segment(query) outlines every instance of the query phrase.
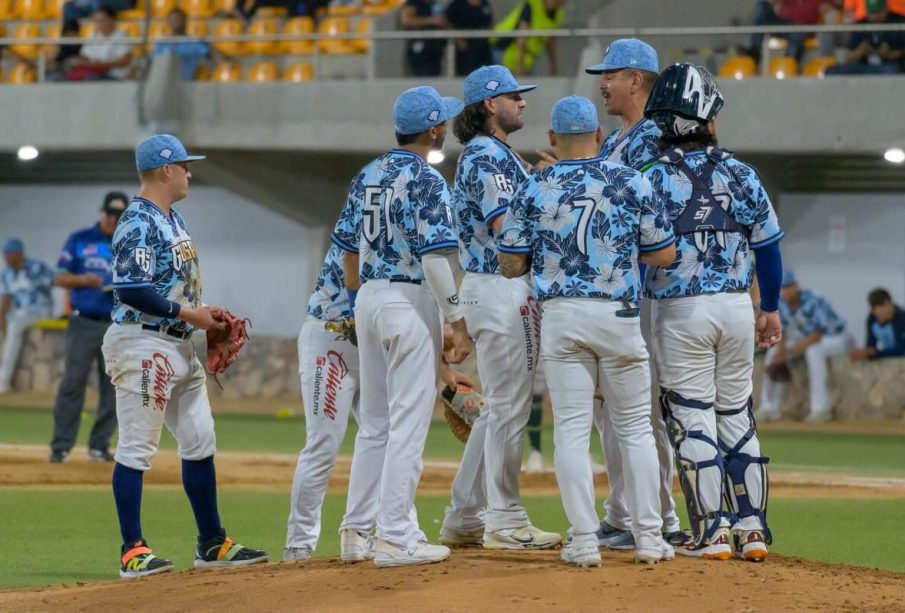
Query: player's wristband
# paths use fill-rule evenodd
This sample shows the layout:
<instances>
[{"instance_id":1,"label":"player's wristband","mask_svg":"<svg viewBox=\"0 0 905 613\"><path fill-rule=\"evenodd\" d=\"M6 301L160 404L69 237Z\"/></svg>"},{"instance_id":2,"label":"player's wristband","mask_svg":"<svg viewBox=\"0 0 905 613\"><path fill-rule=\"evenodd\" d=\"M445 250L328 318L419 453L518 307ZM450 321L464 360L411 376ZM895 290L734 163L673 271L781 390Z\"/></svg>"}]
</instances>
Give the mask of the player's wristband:
<instances>
[{"instance_id":1,"label":"player's wristband","mask_svg":"<svg viewBox=\"0 0 905 613\"><path fill-rule=\"evenodd\" d=\"M350 309L353 313L354 317L354 311L358 290L355 290L347 288L346 289L349 300L350 305Z\"/></svg>"},{"instance_id":2,"label":"player's wristband","mask_svg":"<svg viewBox=\"0 0 905 613\"><path fill-rule=\"evenodd\" d=\"M778 242L765 247L754 249L756 260L756 272L761 298L761 310L765 312L774 312L778 310L779 297L780 293L782 276L782 259Z\"/></svg>"}]
</instances>

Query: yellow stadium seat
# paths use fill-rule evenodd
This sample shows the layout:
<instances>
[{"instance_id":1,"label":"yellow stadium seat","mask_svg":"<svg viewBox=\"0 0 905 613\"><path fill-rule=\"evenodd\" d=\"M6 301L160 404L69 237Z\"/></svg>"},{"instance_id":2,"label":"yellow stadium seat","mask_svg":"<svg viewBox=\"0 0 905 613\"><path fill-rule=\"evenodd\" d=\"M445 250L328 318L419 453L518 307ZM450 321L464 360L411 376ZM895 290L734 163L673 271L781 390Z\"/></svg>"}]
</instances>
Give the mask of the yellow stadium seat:
<instances>
[{"instance_id":1,"label":"yellow stadium seat","mask_svg":"<svg viewBox=\"0 0 905 613\"><path fill-rule=\"evenodd\" d=\"M347 19L338 17L327 17L322 20L318 28L318 33L326 37L330 37L339 34L344 34L349 32L349 23ZM352 48L346 40L336 40L327 38L318 42L320 52L327 54L348 54L353 52Z\"/></svg>"},{"instance_id":2,"label":"yellow stadium seat","mask_svg":"<svg viewBox=\"0 0 905 613\"><path fill-rule=\"evenodd\" d=\"M296 83L310 81L314 79L314 72L312 64L306 61L301 61L290 64L283 72L283 81L295 82Z\"/></svg>"},{"instance_id":3,"label":"yellow stadium seat","mask_svg":"<svg viewBox=\"0 0 905 613\"><path fill-rule=\"evenodd\" d=\"M137 0L134 8L121 11L117 14L118 20L143 20L145 17L145 0ZM52 2L57 0L47 0Z\"/></svg>"},{"instance_id":4,"label":"yellow stadium seat","mask_svg":"<svg viewBox=\"0 0 905 613\"><path fill-rule=\"evenodd\" d=\"M286 18L288 14L286 7L265 6L259 8L255 13L255 18Z\"/></svg>"},{"instance_id":5,"label":"yellow stadium seat","mask_svg":"<svg viewBox=\"0 0 905 613\"><path fill-rule=\"evenodd\" d=\"M791 57L782 56L771 58L768 65L768 74L777 79L782 79L794 77L798 74L798 62Z\"/></svg>"},{"instance_id":6,"label":"yellow stadium seat","mask_svg":"<svg viewBox=\"0 0 905 613\"><path fill-rule=\"evenodd\" d=\"M128 37L137 38L141 38L141 24L136 21L122 21L117 24L116 29ZM134 45L134 52L138 55L142 55L142 46L139 42Z\"/></svg>"},{"instance_id":7,"label":"yellow stadium seat","mask_svg":"<svg viewBox=\"0 0 905 613\"><path fill-rule=\"evenodd\" d=\"M20 4L19 14L19 18L25 20L30 20L39 21L46 18L46 12L44 0L19 0Z\"/></svg>"},{"instance_id":8,"label":"yellow stadium seat","mask_svg":"<svg viewBox=\"0 0 905 613\"><path fill-rule=\"evenodd\" d=\"M176 6L176 0L149 0L150 4L152 17L157 18L165 18Z\"/></svg>"},{"instance_id":9,"label":"yellow stadium seat","mask_svg":"<svg viewBox=\"0 0 905 613\"><path fill-rule=\"evenodd\" d=\"M196 81L209 81L211 77L211 72L209 68L206 64L202 64L197 67L194 77Z\"/></svg>"},{"instance_id":10,"label":"yellow stadium seat","mask_svg":"<svg viewBox=\"0 0 905 613\"><path fill-rule=\"evenodd\" d=\"M213 1L215 13L216 14L222 13L232 15L236 10L237 0L215 0Z\"/></svg>"},{"instance_id":11,"label":"yellow stadium seat","mask_svg":"<svg viewBox=\"0 0 905 613\"><path fill-rule=\"evenodd\" d=\"M172 30L169 24L165 20L151 21L148 28L148 38L152 40L166 37L172 35Z\"/></svg>"},{"instance_id":12,"label":"yellow stadium seat","mask_svg":"<svg viewBox=\"0 0 905 613\"><path fill-rule=\"evenodd\" d=\"M207 20L203 19L193 19L188 21L186 28L186 34L191 37L202 38L208 36L209 30L209 24Z\"/></svg>"},{"instance_id":13,"label":"yellow stadium seat","mask_svg":"<svg viewBox=\"0 0 905 613\"><path fill-rule=\"evenodd\" d=\"M219 21L214 28L214 36L239 35L243 34L243 23L238 19L231 18ZM214 48L218 51L228 56L240 56L245 54L244 43L237 41L221 41L213 43Z\"/></svg>"},{"instance_id":14,"label":"yellow stadium seat","mask_svg":"<svg viewBox=\"0 0 905 613\"><path fill-rule=\"evenodd\" d=\"M66 0L46 0L45 5L45 19L56 20L62 18L63 6Z\"/></svg>"},{"instance_id":15,"label":"yellow stadium seat","mask_svg":"<svg viewBox=\"0 0 905 613\"><path fill-rule=\"evenodd\" d=\"M19 4L14 0L0 0L0 21L13 21L19 19Z\"/></svg>"},{"instance_id":16,"label":"yellow stadium seat","mask_svg":"<svg viewBox=\"0 0 905 613\"><path fill-rule=\"evenodd\" d=\"M278 80L279 76L279 70L276 64L272 62L259 62L250 68L246 76L246 81L259 83L272 82Z\"/></svg>"},{"instance_id":17,"label":"yellow stadium seat","mask_svg":"<svg viewBox=\"0 0 905 613\"><path fill-rule=\"evenodd\" d=\"M288 36L304 34L310 34L314 32L314 21L309 17L293 17L284 23L283 33ZM314 49L313 41L309 40L294 40L288 39L283 41L282 46L282 52L291 55L307 55L312 53Z\"/></svg>"},{"instance_id":18,"label":"yellow stadium seat","mask_svg":"<svg viewBox=\"0 0 905 613\"><path fill-rule=\"evenodd\" d=\"M807 62L804 67L802 73L804 76L821 78L825 77L825 72L827 68L836 64L837 63L834 57L826 56L819 57L816 57Z\"/></svg>"},{"instance_id":19,"label":"yellow stadium seat","mask_svg":"<svg viewBox=\"0 0 905 613\"><path fill-rule=\"evenodd\" d=\"M17 63L9 72L6 79L8 83L15 84L25 84L34 83L36 80L36 73L35 69L32 65L23 63Z\"/></svg>"},{"instance_id":20,"label":"yellow stadium seat","mask_svg":"<svg viewBox=\"0 0 905 613\"><path fill-rule=\"evenodd\" d=\"M79 32L80 37L85 38L89 38L93 37L96 31L96 24L92 21L84 20L80 23Z\"/></svg>"},{"instance_id":21,"label":"yellow stadium seat","mask_svg":"<svg viewBox=\"0 0 905 613\"><path fill-rule=\"evenodd\" d=\"M19 57L34 61L38 56L40 49L40 45L36 44L14 44L9 46L10 51ZM20 23L14 30L13 38L34 38L41 37L41 28L39 24L35 23Z\"/></svg>"},{"instance_id":22,"label":"yellow stadium seat","mask_svg":"<svg viewBox=\"0 0 905 613\"><path fill-rule=\"evenodd\" d=\"M360 6L353 4L342 4L340 5L328 5L327 10L327 15L331 17L350 17L360 13Z\"/></svg>"},{"instance_id":23,"label":"yellow stadium seat","mask_svg":"<svg viewBox=\"0 0 905 613\"><path fill-rule=\"evenodd\" d=\"M274 35L279 33L279 21L275 18L263 17L253 20L247 30L247 35ZM277 41L269 40L254 40L245 42L245 49L248 54L257 55L271 55L279 52Z\"/></svg>"},{"instance_id":24,"label":"yellow stadium seat","mask_svg":"<svg viewBox=\"0 0 905 613\"><path fill-rule=\"evenodd\" d=\"M59 49L59 45L50 43L49 43L42 46L41 52L46 60L49 60L55 57ZM62 24L58 22L50 25L44 33L44 36L48 38L56 38L60 36L62 28Z\"/></svg>"},{"instance_id":25,"label":"yellow stadium seat","mask_svg":"<svg viewBox=\"0 0 905 613\"><path fill-rule=\"evenodd\" d=\"M180 0L180 8L190 17L201 17L206 18L214 16L215 10L214 5L212 0Z\"/></svg>"},{"instance_id":26,"label":"yellow stadium seat","mask_svg":"<svg viewBox=\"0 0 905 613\"><path fill-rule=\"evenodd\" d=\"M757 72L756 64L753 58L746 56L729 57L721 66L719 72L719 77L724 78L733 78L739 80L756 76Z\"/></svg>"},{"instance_id":27,"label":"yellow stadium seat","mask_svg":"<svg viewBox=\"0 0 905 613\"><path fill-rule=\"evenodd\" d=\"M241 80L241 68L239 64L235 62L224 62L216 66L211 74L210 79L213 82L218 82L222 83L229 82L237 82Z\"/></svg>"},{"instance_id":28,"label":"yellow stadium seat","mask_svg":"<svg viewBox=\"0 0 905 613\"><path fill-rule=\"evenodd\" d=\"M361 53L368 53L370 46L370 39L364 38L362 39L356 39L349 41L349 45L354 52ZM372 30L372 23L370 19L360 19L357 23L355 29L355 33L370 33Z\"/></svg>"}]
</instances>

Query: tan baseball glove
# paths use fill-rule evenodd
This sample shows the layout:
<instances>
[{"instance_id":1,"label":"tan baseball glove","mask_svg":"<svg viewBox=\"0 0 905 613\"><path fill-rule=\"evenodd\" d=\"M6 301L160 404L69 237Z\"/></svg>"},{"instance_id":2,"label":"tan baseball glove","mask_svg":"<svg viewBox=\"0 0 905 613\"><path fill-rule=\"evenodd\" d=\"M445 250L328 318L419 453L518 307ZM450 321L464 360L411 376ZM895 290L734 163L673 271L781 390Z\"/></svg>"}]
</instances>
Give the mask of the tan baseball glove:
<instances>
[{"instance_id":1,"label":"tan baseball glove","mask_svg":"<svg viewBox=\"0 0 905 613\"><path fill-rule=\"evenodd\" d=\"M471 426L478 417L484 405L483 396L470 387L460 384L455 391L447 386L441 391L441 400L444 406L444 417L452 433L460 442L465 443L471 431Z\"/></svg>"},{"instance_id":2,"label":"tan baseball glove","mask_svg":"<svg viewBox=\"0 0 905 613\"><path fill-rule=\"evenodd\" d=\"M206 364L208 373L214 376L216 381L216 375L225 372L237 359L248 338L246 327L250 327L252 323L246 318L240 319L227 310L224 309L212 312L213 319L226 324L223 330L211 329L207 330L207 355Z\"/></svg>"}]
</instances>

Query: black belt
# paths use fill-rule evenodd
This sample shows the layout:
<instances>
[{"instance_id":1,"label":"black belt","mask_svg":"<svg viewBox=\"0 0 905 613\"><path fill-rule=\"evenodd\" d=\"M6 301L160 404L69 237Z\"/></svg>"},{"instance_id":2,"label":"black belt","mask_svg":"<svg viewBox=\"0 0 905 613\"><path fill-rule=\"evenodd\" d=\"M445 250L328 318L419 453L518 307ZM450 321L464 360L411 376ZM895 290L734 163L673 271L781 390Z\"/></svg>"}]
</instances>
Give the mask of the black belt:
<instances>
[{"instance_id":1,"label":"black belt","mask_svg":"<svg viewBox=\"0 0 905 613\"><path fill-rule=\"evenodd\" d=\"M111 317L109 313L100 315L95 315L78 312L76 313L79 317L98 322L111 322Z\"/></svg>"},{"instance_id":2,"label":"black belt","mask_svg":"<svg viewBox=\"0 0 905 613\"><path fill-rule=\"evenodd\" d=\"M407 283L416 285L420 285L424 282L422 280L406 279L390 279L389 282L392 283Z\"/></svg>"},{"instance_id":3,"label":"black belt","mask_svg":"<svg viewBox=\"0 0 905 613\"><path fill-rule=\"evenodd\" d=\"M142 329L157 332L182 340L188 339L192 335L192 331L182 331L174 330L162 325L142 324Z\"/></svg>"}]
</instances>

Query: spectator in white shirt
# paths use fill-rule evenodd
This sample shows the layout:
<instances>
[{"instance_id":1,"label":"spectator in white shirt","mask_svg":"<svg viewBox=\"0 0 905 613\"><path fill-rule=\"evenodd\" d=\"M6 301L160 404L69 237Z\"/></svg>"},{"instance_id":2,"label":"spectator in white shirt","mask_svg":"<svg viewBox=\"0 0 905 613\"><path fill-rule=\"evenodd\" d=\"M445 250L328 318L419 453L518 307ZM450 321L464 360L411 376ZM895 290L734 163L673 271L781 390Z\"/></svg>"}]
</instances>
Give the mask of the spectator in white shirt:
<instances>
[{"instance_id":1,"label":"spectator in white shirt","mask_svg":"<svg viewBox=\"0 0 905 613\"><path fill-rule=\"evenodd\" d=\"M72 66L66 73L67 80L120 80L128 78L133 57L133 45L123 42L125 35L116 29L116 15L110 8L101 8L93 13L92 18L97 28L91 42L83 44L79 58L73 58Z\"/></svg>"}]
</instances>

